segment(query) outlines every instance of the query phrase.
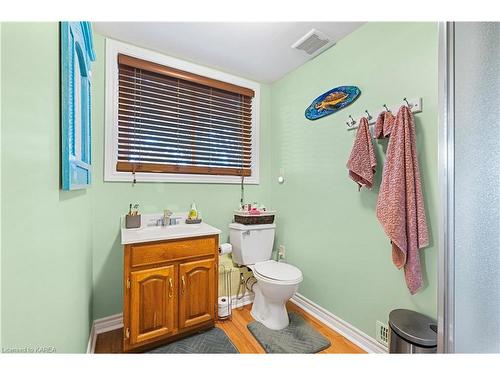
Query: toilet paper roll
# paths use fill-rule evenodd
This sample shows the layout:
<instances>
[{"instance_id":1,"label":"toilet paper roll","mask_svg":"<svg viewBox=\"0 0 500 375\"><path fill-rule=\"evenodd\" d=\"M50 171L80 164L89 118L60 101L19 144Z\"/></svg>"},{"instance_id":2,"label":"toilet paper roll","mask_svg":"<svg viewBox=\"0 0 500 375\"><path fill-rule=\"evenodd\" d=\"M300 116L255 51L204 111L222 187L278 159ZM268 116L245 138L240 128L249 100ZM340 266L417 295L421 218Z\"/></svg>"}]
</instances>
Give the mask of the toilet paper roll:
<instances>
[{"instance_id":1,"label":"toilet paper roll","mask_svg":"<svg viewBox=\"0 0 500 375\"><path fill-rule=\"evenodd\" d=\"M228 254L232 252L232 245L228 243L222 243L224 244L220 244L219 249L219 255Z\"/></svg>"},{"instance_id":2,"label":"toilet paper roll","mask_svg":"<svg viewBox=\"0 0 500 375\"><path fill-rule=\"evenodd\" d=\"M218 298L218 317L223 318L229 316L231 310L229 302L229 298L226 296L222 296Z\"/></svg>"}]
</instances>

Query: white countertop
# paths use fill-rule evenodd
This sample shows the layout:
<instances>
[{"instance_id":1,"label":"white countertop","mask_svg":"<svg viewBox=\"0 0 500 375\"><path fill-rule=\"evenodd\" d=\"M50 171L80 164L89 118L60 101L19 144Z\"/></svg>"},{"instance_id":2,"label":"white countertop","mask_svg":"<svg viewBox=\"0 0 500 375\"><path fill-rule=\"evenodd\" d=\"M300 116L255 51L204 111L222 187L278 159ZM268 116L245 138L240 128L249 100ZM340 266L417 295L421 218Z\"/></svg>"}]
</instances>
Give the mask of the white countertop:
<instances>
[{"instance_id":1,"label":"white countertop","mask_svg":"<svg viewBox=\"0 0 500 375\"><path fill-rule=\"evenodd\" d=\"M162 214L143 214L141 217L141 227L134 229L125 229L125 219L122 217L121 238L121 242L123 245L127 244L186 238L220 234L222 231L214 227L203 222L199 224L185 224L184 222L187 214L173 214L172 217L179 218L179 224L166 226L155 226L154 224L158 218L162 218Z\"/></svg>"}]
</instances>

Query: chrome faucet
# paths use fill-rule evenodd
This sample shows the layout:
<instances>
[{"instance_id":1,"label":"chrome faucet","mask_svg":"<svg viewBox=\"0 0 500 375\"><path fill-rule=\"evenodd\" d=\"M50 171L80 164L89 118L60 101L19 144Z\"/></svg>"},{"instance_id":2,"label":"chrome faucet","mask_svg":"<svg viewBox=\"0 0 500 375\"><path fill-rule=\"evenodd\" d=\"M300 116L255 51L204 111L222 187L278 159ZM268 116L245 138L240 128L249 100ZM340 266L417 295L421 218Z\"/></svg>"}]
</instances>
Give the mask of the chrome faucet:
<instances>
[{"instance_id":1,"label":"chrome faucet","mask_svg":"<svg viewBox=\"0 0 500 375\"><path fill-rule=\"evenodd\" d=\"M173 214L173 212L165 208L162 222L162 226L165 226L172 225L171 217Z\"/></svg>"}]
</instances>

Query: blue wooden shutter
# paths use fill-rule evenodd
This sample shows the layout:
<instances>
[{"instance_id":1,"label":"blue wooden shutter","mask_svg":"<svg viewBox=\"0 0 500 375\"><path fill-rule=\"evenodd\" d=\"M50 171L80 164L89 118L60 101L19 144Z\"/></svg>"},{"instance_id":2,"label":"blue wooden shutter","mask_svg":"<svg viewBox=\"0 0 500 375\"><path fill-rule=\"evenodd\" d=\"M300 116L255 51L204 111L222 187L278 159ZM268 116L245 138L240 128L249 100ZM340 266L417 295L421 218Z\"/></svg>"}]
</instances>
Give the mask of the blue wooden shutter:
<instances>
[{"instance_id":1,"label":"blue wooden shutter","mask_svg":"<svg viewBox=\"0 0 500 375\"><path fill-rule=\"evenodd\" d=\"M93 45L91 26L89 22L62 22L60 31L61 71L61 182L62 190L70 190L86 188L91 184L91 62L96 60Z\"/></svg>"}]
</instances>

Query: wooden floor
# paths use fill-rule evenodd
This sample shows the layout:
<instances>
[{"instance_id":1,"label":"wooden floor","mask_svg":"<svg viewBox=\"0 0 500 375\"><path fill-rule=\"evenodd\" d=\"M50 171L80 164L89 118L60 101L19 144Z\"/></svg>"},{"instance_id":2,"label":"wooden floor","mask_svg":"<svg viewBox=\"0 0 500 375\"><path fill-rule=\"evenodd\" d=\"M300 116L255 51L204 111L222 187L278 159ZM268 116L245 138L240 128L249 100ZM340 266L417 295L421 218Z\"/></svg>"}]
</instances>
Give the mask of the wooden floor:
<instances>
[{"instance_id":1,"label":"wooden floor","mask_svg":"<svg viewBox=\"0 0 500 375\"><path fill-rule=\"evenodd\" d=\"M254 320L250 314L251 304L238 309L233 309L231 320L217 322L216 326L223 329L240 353L254 354L259 353L266 353L247 328L247 324ZM299 314L318 331L330 340L332 346L319 353L336 353L341 354L364 353L364 351L335 331L329 328L315 318L305 312L290 301L287 305L288 311L293 311ZM122 353L122 329L112 331L103 333L98 335L96 340L95 353Z\"/></svg>"}]
</instances>

